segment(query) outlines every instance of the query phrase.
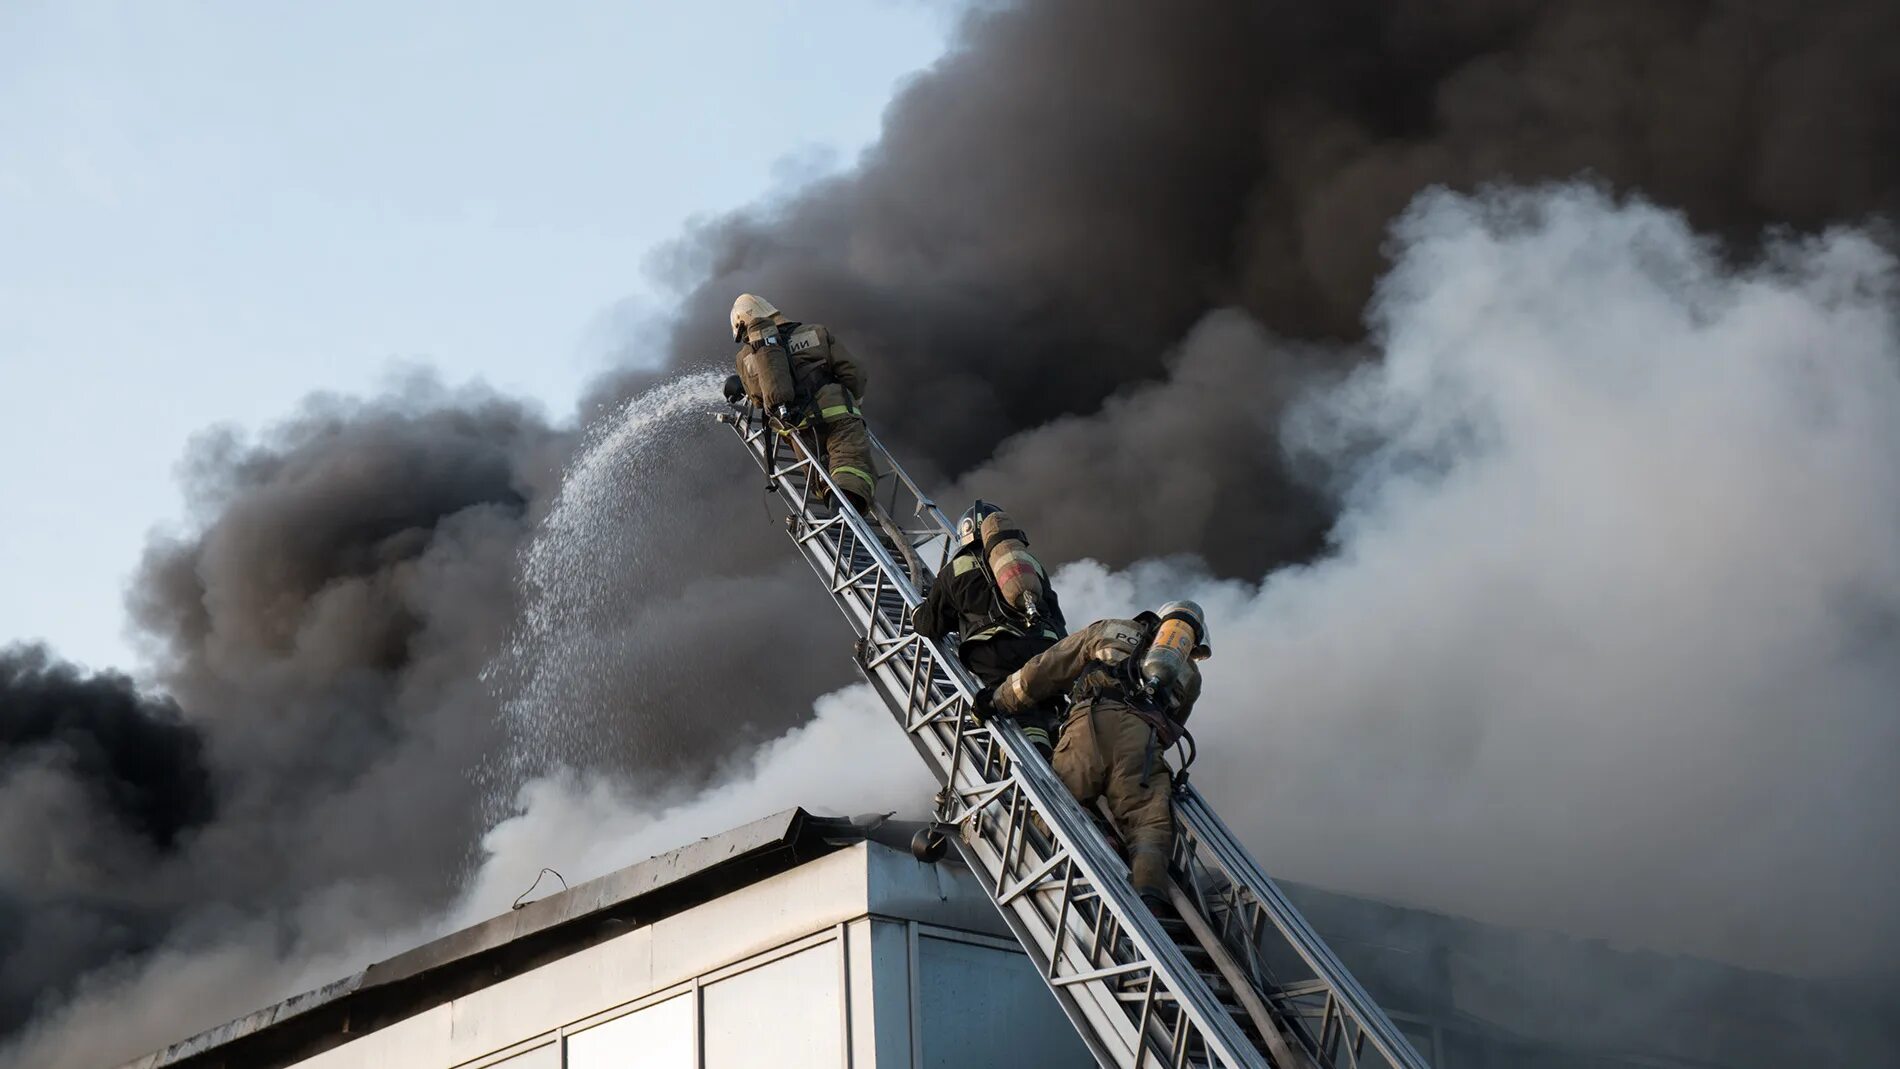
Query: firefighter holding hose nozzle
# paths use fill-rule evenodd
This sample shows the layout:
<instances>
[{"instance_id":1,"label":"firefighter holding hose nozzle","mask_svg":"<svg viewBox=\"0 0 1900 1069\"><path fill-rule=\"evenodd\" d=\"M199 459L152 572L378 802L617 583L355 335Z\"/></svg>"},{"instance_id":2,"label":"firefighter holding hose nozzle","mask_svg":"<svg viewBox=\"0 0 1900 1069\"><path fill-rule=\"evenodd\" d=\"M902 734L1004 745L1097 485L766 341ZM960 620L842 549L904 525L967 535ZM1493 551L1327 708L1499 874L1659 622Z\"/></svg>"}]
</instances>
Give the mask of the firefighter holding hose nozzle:
<instances>
[{"instance_id":1,"label":"firefighter holding hose nozzle","mask_svg":"<svg viewBox=\"0 0 1900 1069\"><path fill-rule=\"evenodd\" d=\"M1174 834L1171 794L1172 774L1164 752L1186 736L1185 723L1202 688L1198 663L1211 653L1204 611L1193 601L1175 601L1131 619L1104 619L1054 644L977 698L977 715L1015 715L1048 702L1067 690L1071 703L1051 764L1058 777L1087 810L1099 798L1104 799L1130 854L1132 883L1150 908L1163 913L1168 907L1168 861Z\"/></svg>"},{"instance_id":2,"label":"firefighter holding hose nozzle","mask_svg":"<svg viewBox=\"0 0 1900 1069\"><path fill-rule=\"evenodd\" d=\"M759 407L783 430L814 429L822 442L826 463L832 479L862 512L874 497L876 480L872 470L868 433L858 405L866 387L866 376L838 338L823 325L790 321L764 297L742 293L731 306L730 321L734 341L743 345L736 356L738 374L726 383L729 401L743 397Z\"/></svg>"}]
</instances>

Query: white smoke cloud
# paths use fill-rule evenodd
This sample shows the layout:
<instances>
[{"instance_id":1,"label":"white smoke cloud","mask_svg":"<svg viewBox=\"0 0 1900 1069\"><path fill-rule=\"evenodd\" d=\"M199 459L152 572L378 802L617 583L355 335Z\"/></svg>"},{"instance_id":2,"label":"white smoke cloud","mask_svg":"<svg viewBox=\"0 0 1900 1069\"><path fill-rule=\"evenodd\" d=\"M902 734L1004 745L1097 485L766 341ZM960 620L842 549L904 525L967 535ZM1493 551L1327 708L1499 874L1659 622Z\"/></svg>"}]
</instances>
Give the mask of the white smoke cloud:
<instances>
[{"instance_id":1,"label":"white smoke cloud","mask_svg":"<svg viewBox=\"0 0 1900 1069\"><path fill-rule=\"evenodd\" d=\"M832 816L892 810L909 819L926 817L934 787L925 768L869 685L859 684L817 699L812 719L741 759L710 790L657 796L610 776L561 773L536 779L521 790L518 814L497 825L484 839L485 860L457 912L459 926L505 911L544 866L556 869L571 885L793 806ZM535 892L537 897L550 891L551 880Z\"/></svg>"},{"instance_id":2,"label":"white smoke cloud","mask_svg":"<svg viewBox=\"0 0 1900 1069\"><path fill-rule=\"evenodd\" d=\"M1397 263L1371 309L1383 360L1309 400L1288 424L1285 445L1328 467L1346 504L1325 560L1275 572L1257 586L1197 579L1191 567L1153 563L1116 576L1082 563L1056 577L1078 618L1191 594L1207 603L1217 634L1197 733L1208 746L1196 772L1212 798L1276 874L1503 922L1538 925L1789 971L1890 969L1900 948L1897 781L1900 764L1900 368L1893 259L1863 235L1845 231L1776 247L1762 264L1733 272L1672 213L1573 188L1421 198L1396 226Z\"/></svg>"}]
</instances>

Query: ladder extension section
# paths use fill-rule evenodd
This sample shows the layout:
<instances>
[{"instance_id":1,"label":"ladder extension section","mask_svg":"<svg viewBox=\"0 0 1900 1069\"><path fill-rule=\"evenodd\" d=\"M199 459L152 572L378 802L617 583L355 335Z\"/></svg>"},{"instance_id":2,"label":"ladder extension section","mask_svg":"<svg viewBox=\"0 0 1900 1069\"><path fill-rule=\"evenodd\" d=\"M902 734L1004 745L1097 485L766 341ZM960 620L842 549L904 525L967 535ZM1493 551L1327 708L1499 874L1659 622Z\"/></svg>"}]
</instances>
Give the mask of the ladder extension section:
<instances>
[{"instance_id":1,"label":"ladder extension section","mask_svg":"<svg viewBox=\"0 0 1900 1069\"><path fill-rule=\"evenodd\" d=\"M907 565L938 570L951 548L952 525L875 438L870 441L882 489L870 522L842 500L807 435L778 433L747 405L717 416L734 430L788 511L785 528L859 638L856 660L940 783L935 817L986 890L1100 1065L1119 1068L1160 1067L1311 1069L1427 1069L1426 1064L1189 783L1176 793L1175 904L1183 919L1162 922L1137 897L1120 856L1011 721L999 719L981 727L968 715L976 684L952 655L908 626L926 577L910 575Z\"/></svg>"}]
</instances>

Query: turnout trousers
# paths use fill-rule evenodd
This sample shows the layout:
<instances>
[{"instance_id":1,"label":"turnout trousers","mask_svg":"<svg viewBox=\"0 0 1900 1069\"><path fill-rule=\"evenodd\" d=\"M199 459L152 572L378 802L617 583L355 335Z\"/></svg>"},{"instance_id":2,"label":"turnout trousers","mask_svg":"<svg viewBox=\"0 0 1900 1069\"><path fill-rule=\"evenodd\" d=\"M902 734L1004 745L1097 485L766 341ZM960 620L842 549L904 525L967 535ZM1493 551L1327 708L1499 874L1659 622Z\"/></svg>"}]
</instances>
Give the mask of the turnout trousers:
<instances>
[{"instance_id":1,"label":"turnout trousers","mask_svg":"<svg viewBox=\"0 0 1900 1069\"><path fill-rule=\"evenodd\" d=\"M844 493L855 496L862 505L874 500L876 480L872 470L868 432L857 406L844 386L833 381L817 389L814 400L821 423L826 465L833 479Z\"/></svg>"},{"instance_id":2,"label":"turnout trousers","mask_svg":"<svg viewBox=\"0 0 1900 1069\"><path fill-rule=\"evenodd\" d=\"M1106 696L1078 701L1064 723L1052 762L1055 773L1087 810L1098 797L1104 799L1129 849L1132 882L1139 893L1167 900L1169 856L1175 832L1171 804L1171 772L1162 752L1149 750L1152 729L1121 702ZM1147 784L1142 783L1145 762L1147 766Z\"/></svg>"}]
</instances>

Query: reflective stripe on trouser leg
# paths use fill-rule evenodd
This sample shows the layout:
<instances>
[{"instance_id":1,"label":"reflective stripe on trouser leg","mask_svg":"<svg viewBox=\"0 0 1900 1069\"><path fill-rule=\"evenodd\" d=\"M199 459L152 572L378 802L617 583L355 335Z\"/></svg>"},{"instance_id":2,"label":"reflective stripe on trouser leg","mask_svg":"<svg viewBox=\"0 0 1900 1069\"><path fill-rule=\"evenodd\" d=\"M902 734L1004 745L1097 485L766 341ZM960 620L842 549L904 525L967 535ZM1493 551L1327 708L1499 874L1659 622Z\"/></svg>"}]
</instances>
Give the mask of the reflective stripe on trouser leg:
<instances>
[{"instance_id":1,"label":"reflective stripe on trouser leg","mask_svg":"<svg viewBox=\"0 0 1900 1069\"><path fill-rule=\"evenodd\" d=\"M866 501L872 500L874 493L875 480L867 471L851 466L835 465L830 469L833 480L841 490L849 494L854 494Z\"/></svg>"},{"instance_id":2,"label":"reflective stripe on trouser leg","mask_svg":"<svg viewBox=\"0 0 1900 1069\"><path fill-rule=\"evenodd\" d=\"M1049 754L1053 749L1055 730L1054 717L1047 709L1039 707L1018 715L1017 722L1024 736L1033 744L1042 749L1045 754Z\"/></svg>"},{"instance_id":3,"label":"reflective stripe on trouser leg","mask_svg":"<svg viewBox=\"0 0 1900 1069\"><path fill-rule=\"evenodd\" d=\"M1038 723L1026 723L1019 721L1019 727L1022 734L1031 744L1045 751L1052 749L1052 744L1049 731Z\"/></svg>"},{"instance_id":4,"label":"reflective stripe on trouser leg","mask_svg":"<svg viewBox=\"0 0 1900 1069\"><path fill-rule=\"evenodd\" d=\"M816 400L825 422L825 447L827 464L833 479L843 491L869 501L875 497L876 479L870 454L869 436L863 419L852 411L848 392L840 385L833 383L819 389ZM843 415L832 415L842 409Z\"/></svg>"}]
</instances>

